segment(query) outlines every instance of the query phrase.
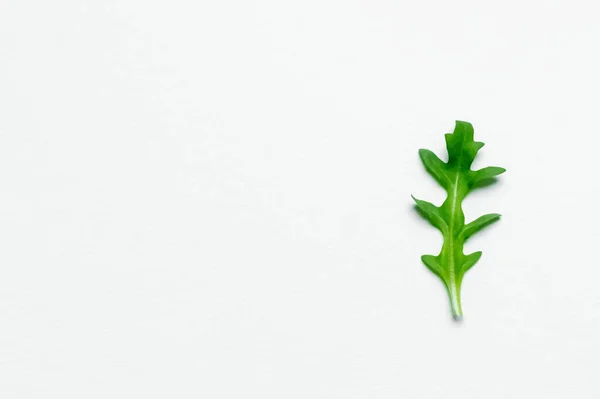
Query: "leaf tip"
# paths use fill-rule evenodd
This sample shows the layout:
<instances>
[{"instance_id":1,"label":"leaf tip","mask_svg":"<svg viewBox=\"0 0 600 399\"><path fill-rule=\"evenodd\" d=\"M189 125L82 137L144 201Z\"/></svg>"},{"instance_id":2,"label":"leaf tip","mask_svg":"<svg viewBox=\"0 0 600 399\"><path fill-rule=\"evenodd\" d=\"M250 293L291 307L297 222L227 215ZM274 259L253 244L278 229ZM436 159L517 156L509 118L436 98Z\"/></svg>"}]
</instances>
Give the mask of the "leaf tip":
<instances>
[{"instance_id":1,"label":"leaf tip","mask_svg":"<svg viewBox=\"0 0 600 399\"><path fill-rule=\"evenodd\" d=\"M431 154L431 151L427 149L422 148L418 150L419 157L423 160L427 157L430 152Z\"/></svg>"},{"instance_id":2,"label":"leaf tip","mask_svg":"<svg viewBox=\"0 0 600 399\"><path fill-rule=\"evenodd\" d=\"M455 120L456 125L471 125L471 123L466 121L460 120Z\"/></svg>"},{"instance_id":3,"label":"leaf tip","mask_svg":"<svg viewBox=\"0 0 600 399\"><path fill-rule=\"evenodd\" d=\"M472 124L470 122L459 120L455 120L455 131L459 129L464 129L468 132L473 132L474 129Z\"/></svg>"}]
</instances>

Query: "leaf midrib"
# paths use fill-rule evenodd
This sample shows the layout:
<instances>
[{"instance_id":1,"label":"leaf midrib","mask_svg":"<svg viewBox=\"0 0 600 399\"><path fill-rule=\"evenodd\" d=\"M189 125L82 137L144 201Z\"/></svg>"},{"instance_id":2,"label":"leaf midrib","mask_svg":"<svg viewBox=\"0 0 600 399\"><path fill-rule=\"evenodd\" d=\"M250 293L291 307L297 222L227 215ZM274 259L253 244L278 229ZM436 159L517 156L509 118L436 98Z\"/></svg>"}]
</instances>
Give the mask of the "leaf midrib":
<instances>
[{"instance_id":1,"label":"leaf midrib","mask_svg":"<svg viewBox=\"0 0 600 399\"><path fill-rule=\"evenodd\" d=\"M460 172L457 170L454 184L454 188L452 194L452 202L450 212L450 218L448 239L449 249L449 276L450 284L453 288L456 284L455 267L454 244L454 227L456 208L457 204L458 186L460 176Z\"/></svg>"},{"instance_id":2,"label":"leaf midrib","mask_svg":"<svg viewBox=\"0 0 600 399\"><path fill-rule=\"evenodd\" d=\"M452 200L450 212L449 235L448 239L449 241L449 275L451 290L454 290L456 286L455 254L454 247L454 229L455 217L457 209L458 199L458 192L460 176L460 167L461 163L460 161L464 152L466 137L463 133L460 148L460 152L457 158L456 172L452 196Z\"/></svg>"}]
</instances>

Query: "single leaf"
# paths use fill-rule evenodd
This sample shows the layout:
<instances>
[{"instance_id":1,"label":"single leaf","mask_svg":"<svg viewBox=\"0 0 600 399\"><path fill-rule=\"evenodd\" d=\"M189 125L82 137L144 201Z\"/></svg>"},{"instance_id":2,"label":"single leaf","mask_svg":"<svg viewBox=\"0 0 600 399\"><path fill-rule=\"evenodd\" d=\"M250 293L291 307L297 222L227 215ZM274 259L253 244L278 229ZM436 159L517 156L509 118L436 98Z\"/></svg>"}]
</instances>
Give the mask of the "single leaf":
<instances>
[{"instance_id":1,"label":"single leaf","mask_svg":"<svg viewBox=\"0 0 600 399\"><path fill-rule=\"evenodd\" d=\"M470 179L470 183L473 188L485 185L487 182L506 171L506 169L499 167L488 167L471 172Z\"/></svg>"},{"instance_id":2,"label":"single leaf","mask_svg":"<svg viewBox=\"0 0 600 399\"><path fill-rule=\"evenodd\" d=\"M439 208L436 206L426 201L420 200L412 196L412 197L415 202L417 207L421 213L430 223L436 227L443 233L447 232L448 228L447 224Z\"/></svg>"},{"instance_id":3,"label":"single leaf","mask_svg":"<svg viewBox=\"0 0 600 399\"><path fill-rule=\"evenodd\" d=\"M443 270L439 262L438 257L431 255L423 255L421 258L424 264L433 272L439 276L442 277Z\"/></svg>"},{"instance_id":4,"label":"single leaf","mask_svg":"<svg viewBox=\"0 0 600 399\"><path fill-rule=\"evenodd\" d=\"M482 254L481 250L466 256L464 262L461 267L461 270L463 274L476 264L480 258Z\"/></svg>"},{"instance_id":5,"label":"single leaf","mask_svg":"<svg viewBox=\"0 0 600 399\"><path fill-rule=\"evenodd\" d=\"M469 122L457 121L456 122L454 133L445 135L448 154L449 155L448 166L453 167L457 167L461 169L469 169L474 160L477 153L484 145L484 143L473 141L474 131L472 126Z\"/></svg>"},{"instance_id":6,"label":"single leaf","mask_svg":"<svg viewBox=\"0 0 600 399\"><path fill-rule=\"evenodd\" d=\"M432 151L425 149L420 149L419 152L420 157L427 171L434 177L437 182L445 188L449 187L451 185L451 181L449 177L446 172L446 164L436 155Z\"/></svg>"},{"instance_id":7,"label":"single leaf","mask_svg":"<svg viewBox=\"0 0 600 399\"><path fill-rule=\"evenodd\" d=\"M499 220L502 215L494 213L492 214L487 214L480 217L468 224L463 228L462 233L464 240L466 240L473 235L487 226Z\"/></svg>"},{"instance_id":8,"label":"single leaf","mask_svg":"<svg viewBox=\"0 0 600 399\"><path fill-rule=\"evenodd\" d=\"M482 254L480 251L467 255L463 253L464 244L467 239L500 218L500 214L491 214L485 215L465 225L465 219L461 204L472 189L482 186L487 181L504 172L504 168L496 167L487 167L474 172L470 168L479 150L483 147L484 143L474 141L474 130L470 123L457 120L454 132L445 135L449 161L445 163L432 152L424 149L419 150L419 154L426 169L447 192L447 197L443 204L439 207L425 201L413 198L421 215L428 220L442 232L444 241L439 256L423 255L421 259L428 268L440 277L446 286L449 296L453 318L459 321L462 317L462 309L460 293L464 274L477 263Z\"/></svg>"}]
</instances>

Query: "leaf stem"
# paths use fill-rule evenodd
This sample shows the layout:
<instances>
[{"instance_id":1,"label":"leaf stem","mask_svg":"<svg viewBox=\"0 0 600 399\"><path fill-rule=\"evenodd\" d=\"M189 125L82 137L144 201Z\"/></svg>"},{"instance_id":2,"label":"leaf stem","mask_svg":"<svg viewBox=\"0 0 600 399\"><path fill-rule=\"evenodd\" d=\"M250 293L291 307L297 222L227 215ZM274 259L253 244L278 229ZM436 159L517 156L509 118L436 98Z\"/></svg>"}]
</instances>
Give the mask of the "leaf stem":
<instances>
[{"instance_id":1,"label":"leaf stem","mask_svg":"<svg viewBox=\"0 0 600 399\"><path fill-rule=\"evenodd\" d=\"M455 321L461 321L463 317L461 302L460 291L460 285L453 281L447 286L450 299L451 308L452 316Z\"/></svg>"}]
</instances>

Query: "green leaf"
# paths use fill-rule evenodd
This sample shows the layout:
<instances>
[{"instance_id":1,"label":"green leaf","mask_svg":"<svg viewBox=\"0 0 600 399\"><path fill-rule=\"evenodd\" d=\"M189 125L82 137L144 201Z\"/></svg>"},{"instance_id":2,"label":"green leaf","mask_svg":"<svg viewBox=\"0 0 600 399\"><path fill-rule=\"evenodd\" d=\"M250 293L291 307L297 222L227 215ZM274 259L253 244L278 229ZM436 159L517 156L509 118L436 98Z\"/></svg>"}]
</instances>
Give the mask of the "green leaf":
<instances>
[{"instance_id":1,"label":"green leaf","mask_svg":"<svg viewBox=\"0 0 600 399\"><path fill-rule=\"evenodd\" d=\"M424 264L433 272L439 276L442 276L443 271L441 266L437 257L432 255L423 255L421 258Z\"/></svg>"},{"instance_id":2,"label":"green leaf","mask_svg":"<svg viewBox=\"0 0 600 399\"><path fill-rule=\"evenodd\" d=\"M488 167L473 172L470 168L479 150L483 147L484 143L474 141L474 130L470 123L457 120L454 132L445 135L449 161L445 164L437 155L426 149L419 150L420 157L426 169L439 184L446 189L447 197L440 208L428 202L413 197L420 214L442 232L444 241L439 256L423 255L421 259L428 268L442 279L448 291L453 317L457 320L462 319L462 309L460 292L464 274L478 262L482 254L480 251L467 255L462 252L467 239L499 219L500 215L495 213L482 216L465 225L465 221L462 203L471 190L485 185L499 175L505 172L505 168L495 167Z\"/></svg>"},{"instance_id":3,"label":"green leaf","mask_svg":"<svg viewBox=\"0 0 600 399\"><path fill-rule=\"evenodd\" d=\"M461 265L461 270L463 274L476 264L480 258L482 254L481 250L466 256L465 258L465 262Z\"/></svg>"},{"instance_id":4,"label":"green leaf","mask_svg":"<svg viewBox=\"0 0 600 399\"><path fill-rule=\"evenodd\" d=\"M473 188L486 185L486 183L491 181L492 179L506 171L506 169L499 167L487 167L470 173L470 183Z\"/></svg>"},{"instance_id":5,"label":"green leaf","mask_svg":"<svg viewBox=\"0 0 600 399\"><path fill-rule=\"evenodd\" d=\"M497 214L487 214L480 217L465 226L462 231L462 235L466 241L467 239L487 226L499 220L501 216L500 214Z\"/></svg>"},{"instance_id":6,"label":"green leaf","mask_svg":"<svg viewBox=\"0 0 600 399\"><path fill-rule=\"evenodd\" d=\"M470 123L462 121L456 121L456 126L453 133L445 135L448 153L449 157L448 166L453 167L457 167L463 169L469 169L474 160L477 153L484 145L484 143L473 141L474 131L473 127Z\"/></svg>"},{"instance_id":7,"label":"green leaf","mask_svg":"<svg viewBox=\"0 0 600 399\"><path fill-rule=\"evenodd\" d=\"M443 233L447 232L448 228L447 224L439 208L436 206L426 201L420 200L412 196L412 197L415 202L418 209L421 213L430 223L436 227Z\"/></svg>"},{"instance_id":8,"label":"green leaf","mask_svg":"<svg viewBox=\"0 0 600 399\"><path fill-rule=\"evenodd\" d=\"M451 181L449 177L446 172L446 164L440 159L432 151L425 149L420 149L419 152L420 157L427 171L434 177L437 182L445 188L447 188L451 185Z\"/></svg>"}]
</instances>

